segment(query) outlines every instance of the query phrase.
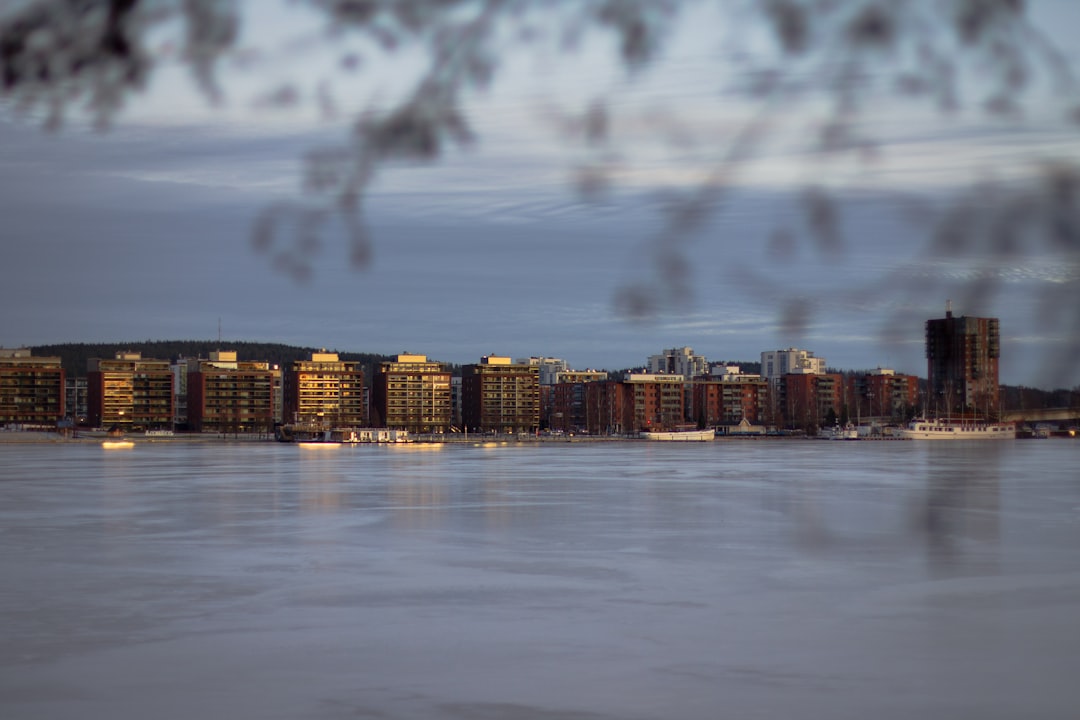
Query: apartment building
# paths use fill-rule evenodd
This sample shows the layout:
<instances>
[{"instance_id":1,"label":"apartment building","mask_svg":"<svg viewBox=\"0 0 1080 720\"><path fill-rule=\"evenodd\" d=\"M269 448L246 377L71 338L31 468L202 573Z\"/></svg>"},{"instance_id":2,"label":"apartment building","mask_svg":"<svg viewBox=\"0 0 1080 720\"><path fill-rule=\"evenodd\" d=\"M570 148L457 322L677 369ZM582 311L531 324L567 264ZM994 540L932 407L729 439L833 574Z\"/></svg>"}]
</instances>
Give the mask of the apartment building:
<instances>
[{"instance_id":1,"label":"apartment building","mask_svg":"<svg viewBox=\"0 0 1080 720\"><path fill-rule=\"evenodd\" d=\"M395 360L382 362L373 380L372 391L372 424L379 427L406 430L413 433L445 433L451 426L452 411L451 374L444 364L429 360L425 355L399 354Z\"/></svg>"},{"instance_id":2,"label":"apartment building","mask_svg":"<svg viewBox=\"0 0 1080 720\"><path fill-rule=\"evenodd\" d=\"M758 374L742 374L737 367L730 371L706 380L695 380L692 384L693 406L693 418L697 423L706 427L733 426L745 420L753 426L766 424L769 404L769 382Z\"/></svg>"},{"instance_id":3,"label":"apartment building","mask_svg":"<svg viewBox=\"0 0 1080 720\"><path fill-rule=\"evenodd\" d=\"M520 365L534 365L538 367L539 373L539 384L542 386L553 385L557 382L556 378L558 373L564 372L569 370L569 365L565 360L558 358L533 356L528 358L518 358L515 362Z\"/></svg>"},{"instance_id":4,"label":"apartment building","mask_svg":"<svg viewBox=\"0 0 1080 720\"><path fill-rule=\"evenodd\" d=\"M311 360L298 360L285 372L283 392L284 402L284 422L288 424L307 425L327 428L340 427L360 427L366 425L363 370L357 362L340 360L338 353L322 352L312 353Z\"/></svg>"},{"instance_id":5,"label":"apartment building","mask_svg":"<svg viewBox=\"0 0 1080 720\"><path fill-rule=\"evenodd\" d=\"M761 352L761 376L775 384L784 376L790 374L820 374L825 372L826 366L826 359L816 357L813 352L795 348L790 348L783 350Z\"/></svg>"},{"instance_id":6,"label":"apartment building","mask_svg":"<svg viewBox=\"0 0 1080 720\"><path fill-rule=\"evenodd\" d=\"M462 373L462 400L463 422L468 429L474 431L492 431L508 433L534 432L540 428L539 366L534 364L513 363L509 356L483 356L479 363L464 366Z\"/></svg>"},{"instance_id":7,"label":"apartment building","mask_svg":"<svg viewBox=\"0 0 1080 720\"><path fill-rule=\"evenodd\" d=\"M708 374L709 368L707 357L695 355L691 347L664 349L660 354L649 356L647 360L648 374L666 374L681 375L688 381Z\"/></svg>"},{"instance_id":8,"label":"apartment building","mask_svg":"<svg viewBox=\"0 0 1080 720\"><path fill-rule=\"evenodd\" d=\"M641 373L628 373L623 380L632 401L629 405L631 414L628 425L631 432L675 429L686 424L685 407L685 378L681 375Z\"/></svg>"},{"instance_id":9,"label":"apartment building","mask_svg":"<svg viewBox=\"0 0 1080 720\"><path fill-rule=\"evenodd\" d=\"M953 316L951 303L947 303L945 318L927 320L925 331L926 336L927 378L928 392L927 405L939 415L966 413L995 417L999 412L999 384L1000 324L997 318Z\"/></svg>"},{"instance_id":10,"label":"apartment building","mask_svg":"<svg viewBox=\"0 0 1080 720\"><path fill-rule=\"evenodd\" d=\"M118 352L113 359L91 358L88 362L87 385L88 422L92 427L115 428L122 430L140 430L171 429L173 425L173 377L168 360L142 358L139 352Z\"/></svg>"},{"instance_id":11,"label":"apartment building","mask_svg":"<svg viewBox=\"0 0 1080 720\"><path fill-rule=\"evenodd\" d=\"M595 435L622 435L634 432L634 413L632 388L620 380L600 380L584 384L586 425L588 432Z\"/></svg>"},{"instance_id":12,"label":"apartment building","mask_svg":"<svg viewBox=\"0 0 1080 720\"><path fill-rule=\"evenodd\" d=\"M29 349L0 349L0 424L54 425L65 416L65 374L59 357L33 357Z\"/></svg>"},{"instance_id":13,"label":"apartment building","mask_svg":"<svg viewBox=\"0 0 1080 720\"><path fill-rule=\"evenodd\" d=\"M588 397L585 384L605 381L609 378L606 371L568 371L556 372L553 385L547 386L541 385L541 390L550 390L550 396L547 402L543 404L543 414L546 428L568 432L576 431L587 428Z\"/></svg>"},{"instance_id":14,"label":"apartment building","mask_svg":"<svg viewBox=\"0 0 1080 720\"><path fill-rule=\"evenodd\" d=\"M843 376L837 373L819 374L793 373L784 376L780 379L779 390L779 424L785 427L805 430L809 433L815 432L819 428L834 421L844 412L843 394L844 388Z\"/></svg>"},{"instance_id":15,"label":"apartment building","mask_svg":"<svg viewBox=\"0 0 1080 720\"><path fill-rule=\"evenodd\" d=\"M215 351L206 359L190 359L186 360L187 418L189 429L195 432L272 432L275 421L275 387L280 371L271 367L268 362L238 360L236 351Z\"/></svg>"},{"instance_id":16,"label":"apartment building","mask_svg":"<svg viewBox=\"0 0 1080 720\"><path fill-rule=\"evenodd\" d=\"M854 421L879 421L883 422L902 421L907 419L907 415L913 412L918 402L918 380L916 376L895 373L892 369L880 367L866 374L853 375L848 378L848 386L846 394L849 418Z\"/></svg>"}]
</instances>

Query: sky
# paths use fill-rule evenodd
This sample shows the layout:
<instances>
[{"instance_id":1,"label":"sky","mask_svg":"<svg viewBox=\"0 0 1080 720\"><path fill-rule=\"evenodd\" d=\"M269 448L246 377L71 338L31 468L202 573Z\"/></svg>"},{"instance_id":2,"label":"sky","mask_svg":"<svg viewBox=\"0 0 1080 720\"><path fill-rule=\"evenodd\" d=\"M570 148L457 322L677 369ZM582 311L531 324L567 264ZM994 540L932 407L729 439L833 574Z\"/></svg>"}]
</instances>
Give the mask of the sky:
<instances>
[{"instance_id":1,"label":"sky","mask_svg":"<svg viewBox=\"0 0 1080 720\"><path fill-rule=\"evenodd\" d=\"M1060 120L1075 97L1048 82L1034 83L1022 117L991 120L977 110L946 113L893 95L874 96L857 129L878 141L863 153L823 154L807 139L828 115L828 102L812 95L773 107L741 90L758 75L732 56L768 56L760 25L722 3L682 3L652 64L630 74L609 35L587 31L572 51L555 41L505 42L490 85L464 93L461 108L477 139L428 163L400 163L383 169L368 189L363 215L373 243L371 262L359 270L349 261L348 239L335 222L303 248L312 275L299 281L253 247L254 226L265 210L302 199L303 157L316 148L343 153L355 113L405 96L425 66L422 53L406 47L381 55L325 32L325 19L295 3L246 3L237 51L218 68L223 101L209 102L178 58L176 30L164 25L147 43L159 61L146 91L131 98L103 131L75 106L57 131L43 129L41 112L20 112L10 98L0 98L0 242L3 258L0 346L217 338L285 343L360 352L415 352L446 362L473 363L483 354L561 357L576 369L637 367L664 348L688 346L711 360L755 360L766 350L800 346L846 370L885 367L924 376L923 323L952 302L954 313L1002 318L1002 382L1048 387L1080 385L1080 371L1070 360L1080 348L1076 303L1080 272L1076 249L1031 241L1019 251L946 253L933 247L939 212L981 182L968 207L985 219L1034 178L1032 167L1051 162L1080 163L1077 126ZM1067 0L1044 0L1030 4L1034 26L1071 49L1065 29L1080 26L1080 6ZM672 233L673 206L704 188L721 189L700 222ZM583 144L566 132L584 108L604 106L609 132L599 144ZM596 197L581 193L578 170L603 167L612 184ZM620 302L628 289L656 305L646 317L629 316ZM811 185L829 193L829 203L808 203ZM677 292L661 281L664 268L675 269ZM335 114L324 113L327 95L335 97ZM0 22L15 11L0 4Z\"/></svg>"}]
</instances>

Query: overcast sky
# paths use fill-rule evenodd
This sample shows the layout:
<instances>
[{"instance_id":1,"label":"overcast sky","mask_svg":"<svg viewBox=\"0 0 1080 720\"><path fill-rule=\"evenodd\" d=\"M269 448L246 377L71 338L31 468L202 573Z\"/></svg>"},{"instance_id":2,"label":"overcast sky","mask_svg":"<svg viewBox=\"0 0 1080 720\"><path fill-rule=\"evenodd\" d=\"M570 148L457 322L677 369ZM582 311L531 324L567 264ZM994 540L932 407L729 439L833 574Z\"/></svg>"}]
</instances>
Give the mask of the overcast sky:
<instances>
[{"instance_id":1,"label":"overcast sky","mask_svg":"<svg viewBox=\"0 0 1080 720\"><path fill-rule=\"evenodd\" d=\"M1080 160L1075 127L1061 122L1063 102L1049 91L1030 97L1024 121L991 123L975 112L948 115L896 102L865 118L881 142L871 164L822 159L808 151L803 134L816 109L803 105L770 118L770 144L729 174L723 201L702 226L665 246L665 197L697 186L728 158L725 139L762 108L732 90L740 78L724 74L732 29L716 30L719 14L694 8L680 15L657 62L631 79L601 36L588 38L576 52L509 45L490 89L469 94L463 110L478 132L472 147L450 150L438 163L386 169L371 188L365 211L375 248L371 264L359 271L350 264L346 239L333 223L310 250L314 274L300 283L252 247L253 226L261 210L299 197L304 152L343 143L352 109L375 97L390 103L422 66L408 51L340 73L345 49L324 37L319 18L288 3L264 2L245 17L242 57L223 66L224 105L214 107L198 92L186 71L163 61L146 93L133 99L103 133L75 111L57 133L42 130L39 117L0 103L0 239L3 255L0 347L54 343L216 338L265 341L379 353L414 352L461 364L488 354L561 356L575 368L636 366L664 348L688 345L711 360L757 360L761 351L796 346L812 350L832 366L856 369L883 366L924 376L923 321L941 315L950 297L956 313L1002 318L1002 380L1013 384L1080 384L1080 370L1048 380L1045 359L1077 346L1071 313L1058 322L1035 323L1049 297L1076 301L1076 254L1025 252L1007 259L926 254L936 205L977 181L1017 182L1036 160ZM678 250L688 259L687 292L649 318L634 320L619 312L616 299L625 287L659 297L654 267L660 255ZM610 110L612 145L599 150L574 146L560 131L566 117L600 98ZM820 180L835 193L840 242L833 248L814 242L802 210L805 187ZM1049 0L1033 4L1033 16L1052 38L1080 26L1080 3ZM614 188L597 201L581 197L574 170L599 158L613 168ZM319 113L316 87L332 88L343 113L331 121ZM265 101L286 88L298 99L281 107ZM166 32L152 46L165 57L172 51ZM804 327L787 322L803 312ZM987 294L986 278L1000 281Z\"/></svg>"}]
</instances>

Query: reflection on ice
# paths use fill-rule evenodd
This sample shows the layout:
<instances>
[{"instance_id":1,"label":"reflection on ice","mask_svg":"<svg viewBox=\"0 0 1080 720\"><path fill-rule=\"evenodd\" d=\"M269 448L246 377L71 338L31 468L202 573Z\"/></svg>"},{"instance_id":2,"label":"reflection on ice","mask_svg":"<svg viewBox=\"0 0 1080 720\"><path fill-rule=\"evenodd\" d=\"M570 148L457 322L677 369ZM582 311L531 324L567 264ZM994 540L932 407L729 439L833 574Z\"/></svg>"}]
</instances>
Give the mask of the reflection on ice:
<instances>
[{"instance_id":1,"label":"reflection on ice","mask_svg":"<svg viewBox=\"0 0 1080 720\"><path fill-rule=\"evenodd\" d=\"M963 574L993 574L999 571L1001 469L1003 454L1008 448L988 446L980 448L974 444L961 444L954 448L929 448L926 476L926 495L921 529L926 533L928 560L935 577Z\"/></svg>"},{"instance_id":2,"label":"reflection on ice","mask_svg":"<svg viewBox=\"0 0 1080 720\"><path fill-rule=\"evenodd\" d=\"M0 626L6 630L0 658L0 717L26 718L356 717L431 718L972 717L1067 717L1080 703L1072 668L1080 649L1080 555L1080 488L1072 479L1076 447L1064 441L975 448L898 443L720 442L676 448L643 443L478 447L343 447L334 452L306 452L292 446L153 444L118 457L89 446L7 446L0 476Z\"/></svg>"}]
</instances>

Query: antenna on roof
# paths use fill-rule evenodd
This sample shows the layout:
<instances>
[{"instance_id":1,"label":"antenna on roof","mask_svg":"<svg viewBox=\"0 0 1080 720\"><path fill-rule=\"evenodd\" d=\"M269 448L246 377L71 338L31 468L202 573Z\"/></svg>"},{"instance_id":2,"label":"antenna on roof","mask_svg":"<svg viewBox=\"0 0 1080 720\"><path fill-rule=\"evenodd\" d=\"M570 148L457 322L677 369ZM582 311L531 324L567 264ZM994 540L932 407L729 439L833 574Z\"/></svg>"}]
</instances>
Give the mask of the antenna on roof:
<instances>
[{"instance_id":1,"label":"antenna on roof","mask_svg":"<svg viewBox=\"0 0 1080 720\"><path fill-rule=\"evenodd\" d=\"M220 347L222 340L222 328L221 319L219 315L218 322L218 344Z\"/></svg>"},{"instance_id":2,"label":"antenna on roof","mask_svg":"<svg viewBox=\"0 0 1080 720\"><path fill-rule=\"evenodd\" d=\"M952 308L951 299L946 300L946 318L952 318Z\"/></svg>"}]
</instances>

